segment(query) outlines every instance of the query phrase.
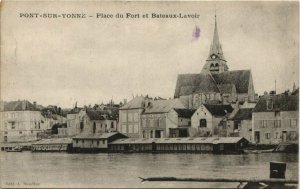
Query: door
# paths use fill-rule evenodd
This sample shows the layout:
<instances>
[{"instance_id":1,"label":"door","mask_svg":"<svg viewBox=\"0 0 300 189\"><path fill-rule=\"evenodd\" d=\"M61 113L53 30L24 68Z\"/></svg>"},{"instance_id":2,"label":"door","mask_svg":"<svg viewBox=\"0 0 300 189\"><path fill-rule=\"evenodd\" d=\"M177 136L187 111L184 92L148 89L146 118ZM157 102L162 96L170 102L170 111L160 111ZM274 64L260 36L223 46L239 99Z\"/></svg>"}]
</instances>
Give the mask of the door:
<instances>
[{"instance_id":1,"label":"door","mask_svg":"<svg viewBox=\"0 0 300 189\"><path fill-rule=\"evenodd\" d=\"M259 131L255 131L254 137L255 139L255 143L260 143L260 132Z\"/></svg>"},{"instance_id":2,"label":"door","mask_svg":"<svg viewBox=\"0 0 300 189\"><path fill-rule=\"evenodd\" d=\"M159 130L155 130L155 138L161 138L161 131Z\"/></svg>"},{"instance_id":3,"label":"door","mask_svg":"<svg viewBox=\"0 0 300 189\"><path fill-rule=\"evenodd\" d=\"M287 131L282 131L282 142L286 142L287 138Z\"/></svg>"}]
</instances>

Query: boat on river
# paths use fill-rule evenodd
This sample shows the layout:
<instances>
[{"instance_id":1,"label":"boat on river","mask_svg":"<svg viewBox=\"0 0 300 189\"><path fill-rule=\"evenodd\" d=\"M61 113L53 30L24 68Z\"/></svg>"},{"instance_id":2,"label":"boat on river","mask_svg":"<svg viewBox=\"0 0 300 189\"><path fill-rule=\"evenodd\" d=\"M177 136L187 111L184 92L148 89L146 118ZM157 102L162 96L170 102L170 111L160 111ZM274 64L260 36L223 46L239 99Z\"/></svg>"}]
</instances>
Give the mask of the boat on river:
<instances>
[{"instance_id":1,"label":"boat on river","mask_svg":"<svg viewBox=\"0 0 300 189\"><path fill-rule=\"evenodd\" d=\"M249 154L253 154L266 153L270 153L274 152L274 151L273 147L272 149L246 149L242 150L245 152L243 153Z\"/></svg>"},{"instance_id":2,"label":"boat on river","mask_svg":"<svg viewBox=\"0 0 300 189\"><path fill-rule=\"evenodd\" d=\"M14 146L16 147L9 148L4 151L8 152L22 152L23 150L21 146Z\"/></svg>"}]
</instances>

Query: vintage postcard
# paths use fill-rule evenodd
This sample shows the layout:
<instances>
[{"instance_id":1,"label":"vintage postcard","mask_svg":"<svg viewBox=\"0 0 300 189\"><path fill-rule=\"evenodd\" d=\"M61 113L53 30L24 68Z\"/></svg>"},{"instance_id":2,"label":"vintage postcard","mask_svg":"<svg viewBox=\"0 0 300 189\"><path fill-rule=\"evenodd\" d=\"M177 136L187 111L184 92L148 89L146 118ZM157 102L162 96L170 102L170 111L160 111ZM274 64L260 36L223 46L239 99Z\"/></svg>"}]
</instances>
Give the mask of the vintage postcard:
<instances>
[{"instance_id":1,"label":"vintage postcard","mask_svg":"<svg viewBox=\"0 0 300 189\"><path fill-rule=\"evenodd\" d=\"M1 4L1 46L0 141L1 155L0 188L298 188L299 99L299 1L257 1L253 2L237 1L142 1L31 1L3 0Z\"/></svg>"}]
</instances>

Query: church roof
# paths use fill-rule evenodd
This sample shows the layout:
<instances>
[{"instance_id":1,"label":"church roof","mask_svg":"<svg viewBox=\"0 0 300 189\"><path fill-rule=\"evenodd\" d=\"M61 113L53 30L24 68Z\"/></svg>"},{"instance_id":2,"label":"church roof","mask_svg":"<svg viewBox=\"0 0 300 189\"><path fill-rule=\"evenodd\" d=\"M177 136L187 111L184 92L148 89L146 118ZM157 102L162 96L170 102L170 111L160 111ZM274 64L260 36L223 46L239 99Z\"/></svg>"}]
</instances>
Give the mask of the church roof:
<instances>
[{"instance_id":1,"label":"church roof","mask_svg":"<svg viewBox=\"0 0 300 189\"><path fill-rule=\"evenodd\" d=\"M196 93L203 93L214 92L219 93L219 92L223 93L227 93L232 91L233 87L235 87L237 93L248 93L248 87L251 75L251 70L238 70L236 71L227 71L222 73L210 75L211 74L202 74L204 73L196 74L182 74L178 75L175 91L174 97L177 98L181 96L184 96Z\"/></svg>"},{"instance_id":2,"label":"church roof","mask_svg":"<svg viewBox=\"0 0 300 189\"><path fill-rule=\"evenodd\" d=\"M176 87L174 97L176 98L180 96L191 95L189 94L198 93L217 92L219 92L217 85L214 80L212 76L209 74L181 74L179 75L178 75Z\"/></svg>"},{"instance_id":3,"label":"church roof","mask_svg":"<svg viewBox=\"0 0 300 189\"><path fill-rule=\"evenodd\" d=\"M235 91L235 85L230 83L231 84L224 84L218 85L219 90L222 94L227 93L232 93L233 91L234 89Z\"/></svg>"},{"instance_id":4,"label":"church roof","mask_svg":"<svg viewBox=\"0 0 300 189\"><path fill-rule=\"evenodd\" d=\"M212 75L215 80L217 84L221 85L222 84L234 84L236 88L236 92L239 93L248 93L248 87L251 75L251 71L249 70L238 70L234 71L228 71L217 74L214 74Z\"/></svg>"}]
</instances>

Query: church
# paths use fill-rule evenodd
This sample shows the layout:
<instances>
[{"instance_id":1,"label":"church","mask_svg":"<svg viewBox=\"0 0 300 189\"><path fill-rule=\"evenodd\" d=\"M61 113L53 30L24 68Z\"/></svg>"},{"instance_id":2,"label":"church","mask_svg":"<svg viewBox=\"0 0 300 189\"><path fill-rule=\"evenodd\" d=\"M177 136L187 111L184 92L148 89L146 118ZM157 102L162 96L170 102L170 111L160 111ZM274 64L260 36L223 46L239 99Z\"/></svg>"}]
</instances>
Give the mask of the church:
<instances>
[{"instance_id":1,"label":"church","mask_svg":"<svg viewBox=\"0 0 300 189\"><path fill-rule=\"evenodd\" d=\"M209 53L207 60L200 73L190 74L178 74L177 81L175 91L174 98L179 98L183 102L185 106L191 109L196 109L202 104L231 104L239 102L253 102L255 99L255 94L252 77L251 70L236 70L230 71L225 58L219 38L217 26L217 20L215 15L215 23L214 34Z\"/></svg>"}]
</instances>

